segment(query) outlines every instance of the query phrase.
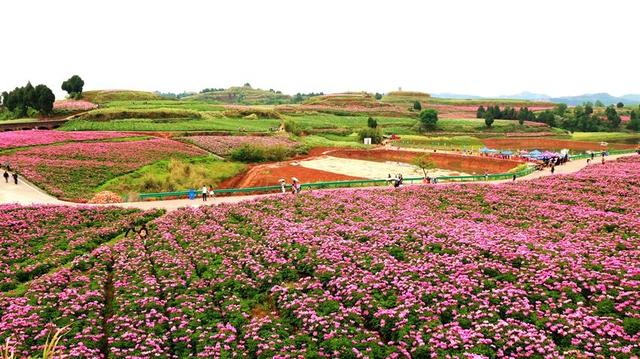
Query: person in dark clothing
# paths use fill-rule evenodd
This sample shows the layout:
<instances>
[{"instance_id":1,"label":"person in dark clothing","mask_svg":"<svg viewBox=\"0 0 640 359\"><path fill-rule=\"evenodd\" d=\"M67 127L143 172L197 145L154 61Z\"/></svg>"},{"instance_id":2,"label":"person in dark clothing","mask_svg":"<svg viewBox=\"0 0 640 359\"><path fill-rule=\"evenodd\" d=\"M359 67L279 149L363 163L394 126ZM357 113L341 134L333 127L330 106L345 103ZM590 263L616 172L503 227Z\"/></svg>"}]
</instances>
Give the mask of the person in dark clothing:
<instances>
[{"instance_id":1,"label":"person in dark clothing","mask_svg":"<svg viewBox=\"0 0 640 359\"><path fill-rule=\"evenodd\" d=\"M17 172L14 172L12 176L13 176L14 181L15 185L18 185L18 176Z\"/></svg>"},{"instance_id":2,"label":"person in dark clothing","mask_svg":"<svg viewBox=\"0 0 640 359\"><path fill-rule=\"evenodd\" d=\"M551 168L551 174L554 174L555 170L555 166L552 165Z\"/></svg>"},{"instance_id":3,"label":"person in dark clothing","mask_svg":"<svg viewBox=\"0 0 640 359\"><path fill-rule=\"evenodd\" d=\"M512 179L512 181L515 181L516 180L516 176L517 175L513 174Z\"/></svg>"},{"instance_id":4,"label":"person in dark clothing","mask_svg":"<svg viewBox=\"0 0 640 359\"><path fill-rule=\"evenodd\" d=\"M8 172L5 169L3 176L5 178L5 182L8 183L8 180L10 176Z\"/></svg>"}]
</instances>

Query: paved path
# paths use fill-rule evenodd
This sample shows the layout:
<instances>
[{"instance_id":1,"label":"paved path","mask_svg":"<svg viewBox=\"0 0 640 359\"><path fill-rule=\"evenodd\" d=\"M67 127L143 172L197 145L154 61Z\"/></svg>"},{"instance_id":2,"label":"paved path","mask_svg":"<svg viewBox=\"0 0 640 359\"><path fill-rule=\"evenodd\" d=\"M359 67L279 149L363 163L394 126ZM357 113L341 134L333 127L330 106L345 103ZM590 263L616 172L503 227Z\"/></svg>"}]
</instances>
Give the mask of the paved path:
<instances>
[{"instance_id":1,"label":"paved path","mask_svg":"<svg viewBox=\"0 0 640 359\"><path fill-rule=\"evenodd\" d=\"M39 204L82 205L82 204L61 201L45 193L36 187L20 179L18 185L13 184L13 182L5 183L3 177L0 186L0 204L17 203L24 205ZM282 194L271 194L217 197L204 202L200 199L193 200L183 199L156 201L133 202L121 203L117 206L142 209L161 208L171 211L183 207L197 207L203 205L210 205L226 203L234 203L272 196L278 196ZM554 175L558 175L574 173L587 166L587 159L571 161L564 165L556 167ZM534 172L526 176L517 178L516 181L529 180L551 175L549 167L543 170ZM462 182L463 183L481 183L498 184L512 181L510 180L498 180L496 181L488 181ZM606 161L611 161L621 157L638 155L637 154L628 154L614 155L606 157ZM596 166L600 164L600 157L596 157L595 162L589 165ZM322 191L340 190L342 189L329 189ZM373 189L379 187L372 187L366 187Z\"/></svg>"}]
</instances>

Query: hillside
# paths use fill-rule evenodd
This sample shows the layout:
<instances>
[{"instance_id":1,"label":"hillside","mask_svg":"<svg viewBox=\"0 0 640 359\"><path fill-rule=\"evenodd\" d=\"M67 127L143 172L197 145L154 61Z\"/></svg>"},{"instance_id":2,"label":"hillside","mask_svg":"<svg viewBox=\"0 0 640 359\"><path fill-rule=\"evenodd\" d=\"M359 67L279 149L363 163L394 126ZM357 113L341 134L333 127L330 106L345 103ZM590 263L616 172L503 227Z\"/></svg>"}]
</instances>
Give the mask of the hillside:
<instances>
[{"instance_id":1,"label":"hillside","mask_svg":"<svg viewBox=\"0 0 640 359\"><path fill-rule=\"evenodd\" d=\"M248 86L244 86L240 87L231 87L227 89L215 90L197 94L183 98L189 100L194 100L211 101L228 104L257 105L263 105L284 104L291 103L292 97L282 93L280 91L257 89L252 88Z\"/></svg>"},{"instance_id":2,"label":"hillside","mask_svg":"<svg viewBox=\"0 0 640 359\"><path fill-rule=\"evenodd\" d=\"M83 99L90 102L100 104L112 101L133 101L156 100L162 99L161 97L151 92L130 90L93 90L91 91L84 91L82 94Z\"/></svg>"},{"instance_id":3,"label":"hillside","mask_svg":"<svg viewBox=\"0 0 640 359\"><path fill-rule=\"evenodd\" d=\"M346 92L342 93L330 94L312 97L304 101L302 105L320 105L334 107L345 107L354 106L371 108L388 106L376 100L373 94L365 92Z\"/></svg>"}]
</instances>

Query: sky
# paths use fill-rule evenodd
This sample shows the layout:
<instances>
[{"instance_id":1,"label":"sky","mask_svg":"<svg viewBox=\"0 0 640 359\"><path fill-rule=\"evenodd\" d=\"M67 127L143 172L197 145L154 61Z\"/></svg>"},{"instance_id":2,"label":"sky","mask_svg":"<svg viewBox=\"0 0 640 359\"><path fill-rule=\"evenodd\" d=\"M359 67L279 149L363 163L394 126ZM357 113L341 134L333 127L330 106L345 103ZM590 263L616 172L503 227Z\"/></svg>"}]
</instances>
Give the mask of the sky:
<instances>
[{"instance_id":1,"label":"sky","mask_svg":"<svg viewBox=\"0 0 640 359\"><path fill-rule=\"evenodd\" d=\"M85 79L85 89L131 89L169 92L196 91L208 87L225 87L249 83L255 88L281 90L285 93L362 91L385 92L401 89L434 93L449 92L487 96L504 95L527 91L556 96L603 92L619 95L640 92L639 48L637 42L640 2L624 0L591 1L545 0L449 0L443 1L367 0L293 0L173 1L113 0L107 1L19 0L0 3L0 26L2 37L0 56L0 90L10 90L29 81L49 85L59 97L63 96L60 83L75 73Z\"/></svg>"}]
</instances>

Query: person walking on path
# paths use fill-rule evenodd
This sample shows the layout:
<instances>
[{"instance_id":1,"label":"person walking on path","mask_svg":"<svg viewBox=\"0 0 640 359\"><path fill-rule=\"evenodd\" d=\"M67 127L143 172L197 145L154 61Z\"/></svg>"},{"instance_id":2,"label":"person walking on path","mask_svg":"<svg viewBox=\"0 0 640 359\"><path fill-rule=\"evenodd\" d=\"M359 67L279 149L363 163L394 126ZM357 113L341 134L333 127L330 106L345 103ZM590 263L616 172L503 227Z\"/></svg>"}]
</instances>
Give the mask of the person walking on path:
<instances>
[{"instance_id":1,"label":"person walking on path","mask_svg":"<svg viewBox=\"0 0 640 359\"><path fill-rule=\"evenodd\" d=\"M281 188L281 193L284 194L286 193L286 180L284 179L280 179L279 181Z\"/></svg>"},{"instance_id":2,"label":"person walking on path","mask_svg":"<svg viewBox=\"0 0 640 359\"><path fill-rule=\"evenodd\" d=\"M551 167L551 174L554 174L555 170L555 166L553 164Z\"/></svg>"},{"instance_id":3,"label":"person walking on path","mask_svg":"<svg viewBox=\"0 0 640 359\"><path fill-rule=\"evenodd\" d=\"M202 197L203 201L207 201L208 189L206 185L205 184L202 188Z\"/></svg>"},{"instance_id":4,"label":"person walking on path","mask_svg":"<svg viewBox=\"0 0 640 359\"><path fill-rule=\"evenodd\" d=\"M293 194L297 194L300 193L301 189L301 186L298 179L296 177L292 177L292 192Z\"/></svg>"},{"instance_id":5,"label":"person walking on path","mask_svg":"<svg viewBox=\"0 0 640 359\"><path fill-rule=\"evenodd\" d=\"M209 185L208 191L208 195L210 199L211 198L215 197L215 194L214 189L212 185Z\"/></svg>"},{"instance_id":6,"label":"person walking on path","mask_svg":"<svg viewBox=\"0 0 640 359\"><path fill-rule=\"evenodd\" d=\"M5 170L3 176L5 179L5 183L9 183L8 182L10 176L7 170Z\"/></svg>"},{"instance_id":7,"label":"person walking on path","mask_svg":"<svg viewBox=\"0 0 640 359\"><path fill-rule=\"evenodd\" d=\"M13 178L15 185L18 185L18 173L16 172L14 172L12 176L13 176ZM603 162L604 164L604 160L603 158Z\"/></svg>"},{"instance_id":8,"label":"person walking on path","mask_svg":"<svg viewBox=\"0 0 640 359\"><path fill-rule=\"evenodd\" d=\"M601 160L601 162L604 166L605 163L605 160L604 155Z\"/></svg>"},{"instance_id":9,"label":"person walking on path","mask_svg":"<svg viewBox=\"0 0 640 359\"><path fill-rule=\"evenodd\" d=\"M512 181L516 181L516 174L513 174L512 179Z\"/></svg>"}]
</instances>

